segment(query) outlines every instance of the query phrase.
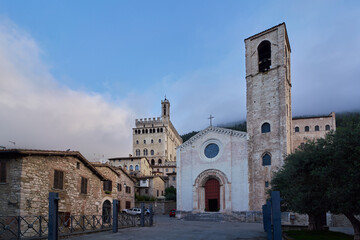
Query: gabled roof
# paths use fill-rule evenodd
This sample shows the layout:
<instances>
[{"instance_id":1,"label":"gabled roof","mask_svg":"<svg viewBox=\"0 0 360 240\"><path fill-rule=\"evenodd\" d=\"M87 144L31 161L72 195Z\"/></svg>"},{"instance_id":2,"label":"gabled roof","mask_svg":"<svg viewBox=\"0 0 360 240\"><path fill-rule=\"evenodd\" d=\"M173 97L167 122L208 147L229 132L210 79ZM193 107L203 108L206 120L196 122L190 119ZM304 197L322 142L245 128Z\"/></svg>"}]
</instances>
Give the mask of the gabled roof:
<instances>
[{"instance_id":1,"label":"gabled roof","mask_svg":"<svg viewBox=\"0 0 360 240\"><path fill-rule=\"evenodd\" d=\"M177 149L182 149L185 147L190 145L198 139L210 132L218 133L219 134L228 135L234 137L243 138L247 138L247 133L245 132L239 131L223 128L211 126L209 126L209 127L201 131L179 146L178 145Z\"/></svg>"},{"instance_id":2,"label":"gabled roof","mask_svg":"<svg viewBox=\"0 0 360 240\"><path fill-rule=\"evenodd\" d=\"M63 157L70 156L74 157L78 159L88 168L103 181L107 179L89 162L80 152L76 151L65 151L49 150L45 150L23 149L3 149L5 150L0 150L0 159L2 158L6 158L11 157L16 158L24 156L58 156Z\"/></svg>"},{"instance_id":3,"label":"gabled roof","mask_svg":"<svg viewBox=\"0 0 360 240\"><path fill-rule=\"evenodd\" d=\"M118 177L120 177L120 173L117 171L116 170L116 169L108 164L104 163L93 163L91 164L95 167L106 167L113 171Z\"/></svg>"}]
</instances>

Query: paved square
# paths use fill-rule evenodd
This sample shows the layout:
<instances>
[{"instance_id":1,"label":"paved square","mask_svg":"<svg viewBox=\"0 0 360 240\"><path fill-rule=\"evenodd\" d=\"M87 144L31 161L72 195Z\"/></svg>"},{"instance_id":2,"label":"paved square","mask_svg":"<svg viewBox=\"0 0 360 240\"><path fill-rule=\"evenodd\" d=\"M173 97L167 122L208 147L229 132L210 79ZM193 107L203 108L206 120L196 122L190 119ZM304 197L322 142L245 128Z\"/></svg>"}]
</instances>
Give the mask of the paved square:
<instances>
[{"instance_id":1,"label":"paved square","mask_svg":"<svg viewBox=\"0 0 360 240\"><path fill-rule=\"evenodd\" d=\"M166 216L155 216L154 223L155 223L153 227L133 228L119 229L119 233L113 233L110 231L85 235L71 238L71 239L75 240L91 240L122 239L133 240L149 239L153 240L166 239L211 239L218 240L225 239L229 240L231 239L264 240L266 239L262 224L256 223L223 222L212 222L186 221L180 220Z\"/></svg>"}]
</instances>

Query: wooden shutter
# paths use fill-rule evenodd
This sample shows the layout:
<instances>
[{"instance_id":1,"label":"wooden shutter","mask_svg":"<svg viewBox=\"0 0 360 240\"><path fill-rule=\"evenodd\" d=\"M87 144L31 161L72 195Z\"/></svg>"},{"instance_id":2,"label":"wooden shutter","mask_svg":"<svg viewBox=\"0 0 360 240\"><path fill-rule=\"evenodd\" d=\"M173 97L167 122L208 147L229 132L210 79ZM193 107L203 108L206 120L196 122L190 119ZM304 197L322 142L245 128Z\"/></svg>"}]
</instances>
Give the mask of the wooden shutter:
<instances>
[{"instance_id":1,"label":"wooden shutter","mask_svg":"<svg viewBox=\"0 0 360 240\"><path fill-rule=\"evenodd\" d=\"M4 161L0 161L0 181L1 183L5 183L6 181L6 174L7 176L6 162Z\"/></svg>"},{"instance_id":2,"label":"wooden shutter","mask_svg":"<svg viewBox=\"0 0 360 240\"><path fill-rule=\"evenodd\" d=\"M86 194L87 194L87 185L88 179L83 177L81 177L81 193Z\"/></svg>"},{"instance_id":3,"label":"wooden shutter","mask_svg":"<svg viewBox=\"0 0 360 240\"><path fill-rule=\"evenodd\" d=\"M64 172L56 170L54 172L54 188L59 189L63 189L63 178Z\"/></svg>"}]
</instances>

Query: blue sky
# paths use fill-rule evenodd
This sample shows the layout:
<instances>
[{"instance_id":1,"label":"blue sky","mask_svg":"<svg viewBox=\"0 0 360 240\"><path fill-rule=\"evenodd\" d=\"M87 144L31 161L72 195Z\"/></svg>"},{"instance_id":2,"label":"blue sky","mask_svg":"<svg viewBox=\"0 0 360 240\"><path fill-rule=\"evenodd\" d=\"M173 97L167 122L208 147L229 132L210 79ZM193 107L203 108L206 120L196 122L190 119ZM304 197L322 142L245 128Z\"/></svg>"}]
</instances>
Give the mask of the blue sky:
<instances>
[{"instance_id":1,"label":"blue sky","mask_svg":"<svg viewBox=\"0 0 360 240\"><path fill-rule=\"evenodd\" d=\"M314 114L358 110L360 99L358 70L360 66L360 18L360 1L144 1L0 1L0 41L0 79L0 107L7 110L2 117L0 145L11 146L9 140L17 142L16 147L62 149L70 148L84 152L89 156L111 156L126 155L131 152L131 131L135 118L156 117L160 115L160 102L165 94L171 103L171 119L180 134L205 128L208 124L207 117L211 114L215 116L214 123L219 124L246 119L245 58L244 38L286 21L292 52L292 101L293 115Z\"/></svg>"}]
</instances>

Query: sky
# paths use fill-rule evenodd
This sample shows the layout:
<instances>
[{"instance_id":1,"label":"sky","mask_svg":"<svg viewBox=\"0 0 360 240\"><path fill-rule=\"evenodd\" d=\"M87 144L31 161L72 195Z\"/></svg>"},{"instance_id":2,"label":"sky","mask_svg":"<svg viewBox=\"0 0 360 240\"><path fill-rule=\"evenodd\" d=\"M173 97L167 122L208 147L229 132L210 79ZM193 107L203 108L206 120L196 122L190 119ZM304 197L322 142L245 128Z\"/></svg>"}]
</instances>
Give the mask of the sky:
<instances>
[{"instance_id":1,"label":"sky","mask_svg":"<svg viewBox=\"0 0 360 240\"><path fill-rule=\"evenodd\" d=\"M358 72L360 65L360 0L338 1L333 0L301 1L223 1L219 0L145 1L80 0L42 1L0 0L0 146L15 148L62 150L70 149L79 151L90 160L113 157L126 156L132 152L132 129L137 118L160 117L161 100L165 97L171 102L171 120L180 134L201 130L209 125L208 117L212 113L214 125L246 120L245 55L244 39L283 22L286 23L291 49L292 107L293 116L327 114L337 112L360 110L360 84Z\"/></svg>"}]
</instances>

